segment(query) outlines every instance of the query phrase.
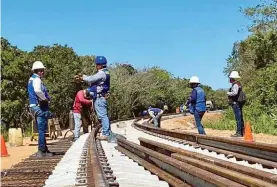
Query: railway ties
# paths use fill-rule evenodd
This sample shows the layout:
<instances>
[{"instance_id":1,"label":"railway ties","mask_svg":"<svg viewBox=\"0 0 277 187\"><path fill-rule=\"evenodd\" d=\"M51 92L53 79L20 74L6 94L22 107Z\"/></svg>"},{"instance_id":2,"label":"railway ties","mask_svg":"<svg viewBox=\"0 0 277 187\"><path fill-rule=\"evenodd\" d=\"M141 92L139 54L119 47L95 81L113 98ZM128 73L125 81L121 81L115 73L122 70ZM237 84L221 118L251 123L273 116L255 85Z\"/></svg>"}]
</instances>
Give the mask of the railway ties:
<instances>
[{"instance_id":1,"label":"railway ties","mask_svg":"<svg viewBox=\"0 0 277 187\"><path fill-rule=\"evenodd\" d=\"M277 146L269 144L257 143L245 142L241 140L236 140L229 138L224 138L208 136L185 132L181 132L157 128L154 128L148 125L135 123L134 126L136 129L152 136L159 137L164 143L173 142L174 145L183 149L204 154L208 156L216 157L221 159L242 165L269 172L277 175L277 162L275 161L277 157Z\"/></svg>"},{"instance_id":2,"label":"railway ties","mask_svg":"<svg viewBox=\"0 0 277 187\"><path fill-rule=\"evenodd\" d=\"M51 157L47 157L37 158L35 154L31 155L30 157L25 159L21 162L15 165L11 169L3 170L1 173L1 187L30 187L34 186L37 187L44 186L44 184L47 179L52 173L57 164L62 158L66 151L71 145L69 138L65 140L61 140L57 142L48 145L49 150L55 153L55 155Z\"/></svg>"},{"instance_id":3,"label":"railway ties","mask_svg":"<svg viewBox=\"0 0 277 187\"><path fill-rule=\"evenodd\" d=\"M172 186L234 186L277 186L277 175L274 173L266 172L266 170L260 170L239 164L230 162L230 161L203 154L196 151L190 151L177 146L180 145L189 145L186 140L182 140L177 138L161 135L151 132L146 133L146 131L143 132L131 127L130 125L126 125L125 129L114 128L113 131L123 135L127 138L119 137L117 141L118 145L114 147L119 151L128 157L133 159L140 165L145 167L145 169L158 176L160 180L165 181ZM260 161L259 158L243 155L254 160ZM196 143L194 149L202 149ZM156 169L162 169L159 173ZM115 153L111 153L108 155L114 155ZM277 163L263 159L265 161ZM120 181L118 177L116 181ZM107 143L102 142L103 145ZM116 153L122 156L122 154Z\"/></svg>"},{"instance_id":4,"label":"railway ties","mask_svg":"<svg viewBox=\"0 0 277 187\"><path fill-rule=\"evenodd\" d=\"M206 161L193 158L183 155L179 153L175 153L165 152L174 147L166 146L168 147L166 150L165 146L153 141L148 141L147 147L141 145L147 145L145 144L139 145L127 140L120 138L118 141L118 145L117 149L122 151L124 154L128 155L128 151L149 162L161 168L165 171L174 176L185 181L190 185L195 186L269 186L277 186L276 181L267 181L253 177L251 174L248 175L238 171L235 171L234 168L229 167L229 168L219 166L214 163ZM245 166L243 170L248 170ZM253 175L258 175L258 173L253 173ZM144 143L147 142L145 139L143 139ZM273 175L270 177L274 177Z\"/></svg>"},{"instance_id":5,"label":"railway ties","mask_svg":"<svg viewBox=\"0 0 277 187\"><path fill-rule=\"evenodd\" d=\"M96 137L100 127L93 128L91 133L82 135L77 141L73 143L68 139L59 141L49 146L50 151L54 151L58 153L52 157L38 158L33 155L19 163L12 168L1 172L2 181L2 186L10 187L21 186L19 187L36 186L57 187L61 186L128 187L138 186L149 187L158 187L176 186L180 187L197 186L277 186L276 162L274 161L275 151L274 146L266 145L262 148L262 153L258 156L259 144L251 145L251 151L244 153L240 149L236 150L235 147L240 145L236 144L231 148L234 150L220 148L220 143L213 146L208 141L212 142L218 139L210 139L207 135L202 142L202 137L191 133L186 134L174 131L172 134L164 129L153 128L149 125L133 123L133 120L122 122L122 127L116 128L117 124L112 124L112 131L122 135L117 136L117 143L111 143L97 140ZM221 140L219 137L218 141L227 144L229 140ZM256 165L263 166L256 169Z\"/></svg>"}]
</instances>

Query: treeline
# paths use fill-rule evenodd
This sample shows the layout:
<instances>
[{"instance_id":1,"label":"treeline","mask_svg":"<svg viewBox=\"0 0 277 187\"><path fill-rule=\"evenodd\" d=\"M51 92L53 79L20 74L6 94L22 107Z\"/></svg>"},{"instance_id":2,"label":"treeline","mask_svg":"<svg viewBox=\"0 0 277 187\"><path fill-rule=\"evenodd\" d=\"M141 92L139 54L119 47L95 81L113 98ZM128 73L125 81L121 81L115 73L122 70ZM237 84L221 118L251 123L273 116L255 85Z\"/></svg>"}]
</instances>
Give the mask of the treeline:
<instances>
[{"instance_id":1,"label":"treeline","mask_svg":"<svg viewBox=\"0 0 277 187\"><path fill-rule=\"evenodd\" d=\"M51 108L52 112L56 113L64 127L67 127L68 113L72 106L76 92L81 89L87 87L87 85L76 83L73 76L79 73L86 74L93 74L96 70L94 64L94 56L78 56L71 47L55 44L51 46L37 46L30 52L23 51L12 45L5 39L1 38L2 49L1 68L2 81L1 88L1 109L2 113L1 120L1 126L20 126L25 128L29 125L30 119L26 118L26 107L28 104L27 89L27 84L31 71L32 63L36 60L42 61L47 68L45 76L43 80L49 91L51 98ZM172 74L158 67L154 67L147 69L135 69L132 65L124 63L114 63L109 66L111 77L111 95L108 101L109 103L110 119L126 118L139 115L139 113L150 105L155 106L159 100L167 103L171 112L174 112L176 107L185 102L191 90L188 84L188 79L175 78ZM211 87L203 85L203 87L206 91L208 100L212 100L216 103L218 108L226 108L227 104L224 90L214 91Z\"/></svg>"},{"instance_id":2,"label":"treeline","mask_svg":"<svg viewBox=\"0 0 277 187\"><path fill-rule=\"evenodd\" d=\"M258 133L263 132L273 134L277 134L276 126L277 128L277 0L268 0L256 6L243 9L240 11L252 21L248 28L250 34L246 40L235 42L233 48L232 53L227 60L227 64L224 71L226 75L232 70L238 70L241 74L242 79L241 80L244 89L247 95L248 100L244 111L245 119L252 123L254 131ZM231 111L227 111L224 118L216 126L217 128L226 129L232 129L235 123L232 119L234 119Z\"/></svg>"}]
</instances>

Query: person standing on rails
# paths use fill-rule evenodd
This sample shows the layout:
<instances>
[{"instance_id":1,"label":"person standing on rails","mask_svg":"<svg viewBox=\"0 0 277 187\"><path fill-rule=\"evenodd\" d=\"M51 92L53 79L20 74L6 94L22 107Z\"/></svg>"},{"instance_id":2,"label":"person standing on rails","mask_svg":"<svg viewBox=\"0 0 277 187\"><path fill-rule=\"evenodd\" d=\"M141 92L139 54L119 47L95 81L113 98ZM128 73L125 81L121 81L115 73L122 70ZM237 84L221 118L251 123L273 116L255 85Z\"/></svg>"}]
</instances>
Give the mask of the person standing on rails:
<instances>
[{"instance_id":1,"label":"person standing on rails","mask_svg":"<svg viewBox=\"0 0 277 187\"><path fill-rule=\"evenodd\" d=\"M206 96L204 90L199 86L200 82L199 78L196 76L192 76L190 79L189 83L192 90L191 94L186 104L187 108L188 106L190 110L190 113L194 115L195 121L199 134L203 134L204 135L206 134L203 126L201 122L202 119L206 111Z\"/></svg>"},{"instance_id":2,"label":"person standing on rails","mask_svg":"<svg viewBox=\"0 0 277 187\"><path fill-rule=\"evenodd\" d=\"M107 101L108 95L109 97L110 81L110 76L109 72L107 68L107 59L103 56L96 56L95 63L98 71L95 75L89 76L85 75L81 76L75 76L75 79L80 80L82 80L92 85L88 89L90 93L90 94L94 101L94 106L98 117L101 121L102 127L102 136L98 137L98 139L103 140L107 140L110 135L110 122L108 116Z\"/></svg>"},{"instance_id":3,"label":"person standing on rails","mask_svg":"<svg viewBox=\"0 0 277 187\"><path fill-rule=\"evenodd\" d=\"M79 138L80 134L81 123L81 119L86 116L81 115L82 113L83 104L91 107L92 103L92 100L86 99L90 97L87 89L85 89L83 90L78 91L75 97L74 103L73 106L73 112L75 128L74 131L74 141L75 141ZM88 124L84 124L83 122L83 129L84 133L88 133Z\"/></svg>"},{"instance_id":4,"label":"person standing on rails","mask_svg":"<svg viewBox=\"0 0 277 187\"><path fill-rule=\"evenodd\" d=\"M245 101L245 95L243 91L242 92L242 88L241 83L236 79L240 79L239 73L236 71L232 71L229 76L230 82L232 85L232 86L229 91L230 92L227 92L229 103L231 105L234 112L235 117L237 125L237 129L235 134L230 136L234 137L242 137L244 134L244 126L243 113L242 109Z\"/></svg>"},{"instance_id":5,"label":"person standing on rails","mask_svg":"<svg viewBox=\"0 0 277 187\"><path fill-rule=\"evenodd\" d=\"M161 127L160 122L161 124L161 119L164 112L162 109L158 108L152 108L150 105L147 112L151 117L148 121L149 122L153 120L154 122L154 127L159 127L159 128Z\"/></svg>"},{"instance_id":6,"label":"person standing on rails","mask_svg":"<svg viewBox=\"0 0 277 187\"><path fill-rule=\"evenodd\" d=\"M42 62L40 61L35 61L32 66L32 70L33 72L28 82L28 91L29 103L30 111L36 121L38 132L39 133L38 148L37 157L52 156L54 155L47 149L45 134L47 130L48 118L51 114L49 111L49 104L50 98L48 94L47 90L41 79L44 75L44 72L45 68Z\"/></svg>"}]
</instances>

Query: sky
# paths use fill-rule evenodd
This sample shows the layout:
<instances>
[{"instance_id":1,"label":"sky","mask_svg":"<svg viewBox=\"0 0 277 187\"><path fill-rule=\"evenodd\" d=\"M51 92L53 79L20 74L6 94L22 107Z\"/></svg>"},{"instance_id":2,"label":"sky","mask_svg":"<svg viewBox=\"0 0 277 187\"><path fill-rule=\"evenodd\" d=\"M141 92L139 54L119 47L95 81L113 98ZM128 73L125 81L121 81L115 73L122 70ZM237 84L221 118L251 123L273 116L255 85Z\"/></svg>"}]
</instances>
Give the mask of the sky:
<instances>
[{"instance_id":1,"label":"sky","mask_svg":"<svg viewBox=\"0 0 277 187\"><path fill-rule=\"evenodd\" d=\"M126 62L131 64L136 68L158 66L172 73L174 77L189 78L195 75L199 77L202 84L209 85L214 89L225 88L229 87L228 79L223 73L226 61L232 50L233 43L246 38L249 34L246 28L250 21L240 12L238 8L256 5L261 1L257 0L170 0L93 0L47 0L43 1L33 0L2 0L1 11L1 36L5 37L11 44L29 52L37 45L51 45L56 43L72 47L78 55L102 55L106 57L109 63L120 62Z\"/></svg>"}]
</instances>

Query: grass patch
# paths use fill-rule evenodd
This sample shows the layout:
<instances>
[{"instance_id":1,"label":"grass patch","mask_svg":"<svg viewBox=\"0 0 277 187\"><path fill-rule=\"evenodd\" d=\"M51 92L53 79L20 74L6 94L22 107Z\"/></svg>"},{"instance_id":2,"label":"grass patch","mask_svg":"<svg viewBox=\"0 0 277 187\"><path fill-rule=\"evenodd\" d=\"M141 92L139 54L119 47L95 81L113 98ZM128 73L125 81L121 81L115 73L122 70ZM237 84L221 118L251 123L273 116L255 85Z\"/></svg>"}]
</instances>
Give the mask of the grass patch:
<instances>
[{"instance_id":1,"label":"grass patch","mask_svg":"<svg viewBox=\"0 0 277 187\"><path fill-rule=\"evenodd\" d=\"M276 123L276 122L272 117L265 113L260 111L256 111L252 108L246 106L244 110L243 108L244 120L245 122L248 121L250 122L252 128L252 132L255 133L262 133L274 135L277 135L277 128L275 127ZM232 110L228 109L229 110L226 110L221 118L214 120L207 120L204 125L207 128L222 130L236 130L236 123L234 114Z\"/></svg>"}]
</instances>

